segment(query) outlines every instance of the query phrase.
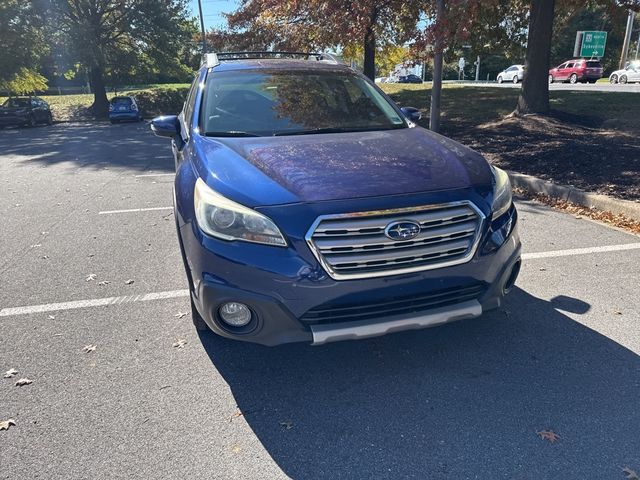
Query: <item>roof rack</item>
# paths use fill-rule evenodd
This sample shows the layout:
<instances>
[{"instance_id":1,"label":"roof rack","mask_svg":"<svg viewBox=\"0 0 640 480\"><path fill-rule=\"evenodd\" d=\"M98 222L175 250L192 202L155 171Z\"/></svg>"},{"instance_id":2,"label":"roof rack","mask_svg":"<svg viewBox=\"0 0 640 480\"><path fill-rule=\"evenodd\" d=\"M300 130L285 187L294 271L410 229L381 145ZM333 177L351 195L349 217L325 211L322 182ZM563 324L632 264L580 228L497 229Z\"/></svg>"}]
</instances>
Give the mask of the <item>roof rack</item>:
<instances>
[{"instance_id":1,"label":"roof rack","mask_svg":"<svg viewBox=\"0 0 640 480\"><path fill-rule=\"evenodd\" d=\"M274 51L245 51L241 52L229 52L209 53L205 54L202 65L210 68L219 65L221 61L241 60L252 59L270 59L293 58L300 58L306 60L314 59L317 61L322 61L334 64L339 64L338 60L331 54L322 52L296 52Z\"/></svg>"}]
</instances>

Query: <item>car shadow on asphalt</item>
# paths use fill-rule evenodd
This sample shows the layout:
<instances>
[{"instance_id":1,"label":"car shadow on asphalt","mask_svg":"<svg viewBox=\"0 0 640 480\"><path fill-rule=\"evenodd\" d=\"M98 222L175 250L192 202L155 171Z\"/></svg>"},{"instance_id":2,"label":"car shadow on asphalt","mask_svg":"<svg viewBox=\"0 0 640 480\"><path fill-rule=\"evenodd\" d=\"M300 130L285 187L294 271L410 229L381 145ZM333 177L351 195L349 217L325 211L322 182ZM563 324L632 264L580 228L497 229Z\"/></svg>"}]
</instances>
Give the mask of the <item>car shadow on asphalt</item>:
<instances>
[{"instance_id":1,"label":"car shadow on asphalt","mask_svg":"<svg viewBox=\"0 0 640 480\"><path fill-rule=\"evenodd\" d=\"M589 303L563 296L548 302L515 287L503 308L482 317L426 330L401 333L363 341L337 343L319 347L298 344L271 348L225 340L207 332L200 337L212 362L228 384L243 416L270 456L289 477L300 478L619 478L623 467L640 469L640 408L640 357L617 343L571 319L562 310L578 316L589 310ZM554 431L560 438L553 443L540 437L542 431Z\"/></svg>"},{"instance_id":2,"label":"car shadow on asphalt","mask_svg":"<svg viewBox=\"0 0 640 480\"><path fill-rule=\"evenodd\" d=\"M40 126L32 128L11 128L0 131L0 150L3 155L18 155L26 158L20 162L24 165L33 165L50 166L62 163L71 163L82 168L97 170L107 168L123 168L140 171L150 170L169 173L175 170L169 141L155 137L145 122L112 125L107 122L58 123L52 126Z\"/></svg>"}]
</instances>

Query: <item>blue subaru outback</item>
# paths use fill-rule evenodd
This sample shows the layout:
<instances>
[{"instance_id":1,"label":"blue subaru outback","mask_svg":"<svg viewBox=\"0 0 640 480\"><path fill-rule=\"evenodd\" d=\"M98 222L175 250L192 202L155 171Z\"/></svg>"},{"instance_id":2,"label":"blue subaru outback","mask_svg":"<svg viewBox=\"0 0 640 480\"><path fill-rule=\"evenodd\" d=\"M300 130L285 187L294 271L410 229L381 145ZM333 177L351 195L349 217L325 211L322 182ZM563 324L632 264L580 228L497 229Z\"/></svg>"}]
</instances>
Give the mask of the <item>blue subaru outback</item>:
<instances>
[{"instance_id":1,"label":"blue subaru outback","mask_svg":"<svg viewBox=\"0 0 640 480\"><path fill-rule=\"evenodd\" d=\"M364 338L476 317L499 306L517 278L520 265L520 243L516 227L517 217L507 173L488 164L482 156L456 142L415 125L421 114L415 109L398 107L366 77L325 55L270 52L207 54L179 116L162 116L151 121L154 134L171 138L176 167L174 203L178 237L191 293L193 320L198 329L209 329L225 337L271 345L302 341L317 344L340 340Z\"/></svg>"}]
</instances>

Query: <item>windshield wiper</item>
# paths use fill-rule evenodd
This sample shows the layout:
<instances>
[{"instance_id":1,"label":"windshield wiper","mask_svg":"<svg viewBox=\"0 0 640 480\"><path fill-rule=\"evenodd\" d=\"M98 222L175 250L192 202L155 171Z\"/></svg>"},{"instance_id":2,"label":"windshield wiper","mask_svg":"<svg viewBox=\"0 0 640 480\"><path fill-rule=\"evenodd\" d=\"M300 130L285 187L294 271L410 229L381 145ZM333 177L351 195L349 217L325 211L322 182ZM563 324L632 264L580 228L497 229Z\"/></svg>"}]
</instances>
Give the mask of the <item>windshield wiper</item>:
<instances>
[{"instance_id":1,"label":"windshield wiper","mask_svg":"<svg viewBox=\"0 0 640 480\"><path fill-rule=\"evenodd\" d=\"M360 132L372 131L387 130L399 128L403 128L402 124L397 126L381 126L377 127L373 126L369 127L347 127L343 128L331 127L299 130L295 130L275 132L273 136L302 135L329 133L337 133Z\"/></svg>"},{"instance_id":2,"label":"windshield wiper","mask_svg":"<svg viewBox=\"0 0 640 480\"><path fill-rule=\"evenodd\" d=\"M242 131L213 131L209 132L205 132L204 136L215 137L259 137L260 135L248 132Z\"/></svg>"}]
</instances>

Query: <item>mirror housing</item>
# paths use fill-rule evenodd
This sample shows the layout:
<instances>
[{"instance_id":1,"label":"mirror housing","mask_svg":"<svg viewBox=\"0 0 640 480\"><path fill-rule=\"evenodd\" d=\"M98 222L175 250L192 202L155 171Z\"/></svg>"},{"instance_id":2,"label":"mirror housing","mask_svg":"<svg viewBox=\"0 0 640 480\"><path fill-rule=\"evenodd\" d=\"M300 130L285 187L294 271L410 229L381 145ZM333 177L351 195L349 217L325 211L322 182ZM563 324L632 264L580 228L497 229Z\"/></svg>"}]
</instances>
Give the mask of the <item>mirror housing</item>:
<instances>
[{"instance_id":1,"label":"mirror housing","mask_svg":"<svg viewBox=\"0 0 640 480\"><path fill-rule=\"evenodd\" d=\"M416 122L422 118L422 114L421 113L417 108L411 107L401 107L402 112L406 118L413 122Z\"/></svg>"},{"instance_id":2,"label":"mirror housing","mask_svg":"<svg viewBox=\"0 0 640 480\"><path fill-rule=\"evenodd\" d=\"M180 133L180 126L178 118L176 115L165 115L154 118L151 122L150 127L152 131L156 136L163 137L173 138L177 137Z\"/></svg>"}]
</instances>

